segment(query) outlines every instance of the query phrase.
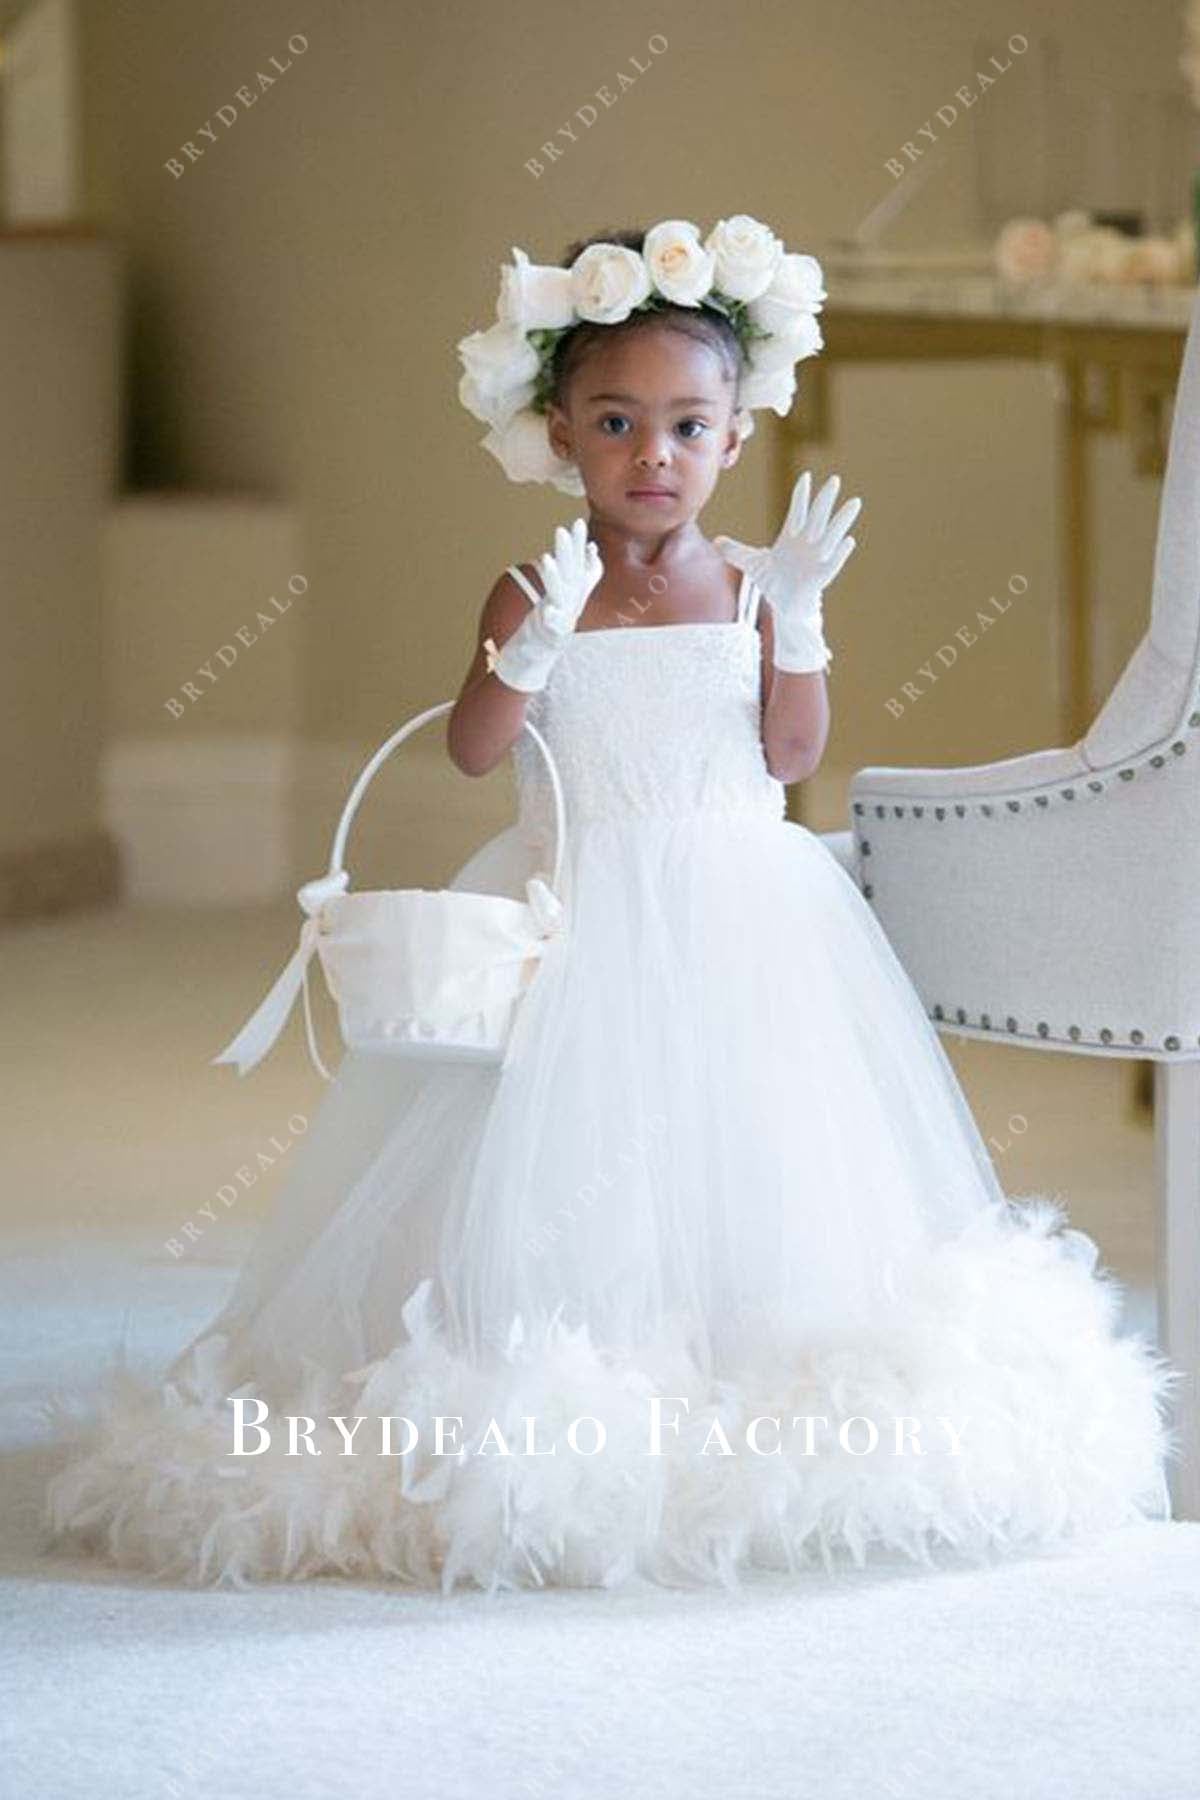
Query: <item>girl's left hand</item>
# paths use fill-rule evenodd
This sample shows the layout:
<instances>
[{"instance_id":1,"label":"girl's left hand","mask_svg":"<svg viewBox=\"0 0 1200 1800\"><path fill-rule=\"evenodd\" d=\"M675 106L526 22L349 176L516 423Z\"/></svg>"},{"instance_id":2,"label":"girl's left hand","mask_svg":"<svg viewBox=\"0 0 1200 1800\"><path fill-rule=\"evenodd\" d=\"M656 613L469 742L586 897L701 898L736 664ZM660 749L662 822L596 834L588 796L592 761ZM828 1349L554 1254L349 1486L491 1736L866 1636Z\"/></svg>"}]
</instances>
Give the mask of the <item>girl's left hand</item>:
<instances>
[{"instance_id":1,"label":"girl's left hand","mask_svg":"<svg viewBox=\"0 0 1200 1800\"><path fill-rule=\"evenodd\" d=\"M841 479L833 475L824 483L810 509L811 473L806 470L796 482L785 523L773 545L767 548L749 546L727 537L715 537L714 544L726 561L751 577L770 602L775 616L775 666L790 672L808 672L826 667L831 657L822 630L822 596L856 548L856 540L847 535L862 507L860 498L849 499L834 515L833 510Z\"/></svg>"}]
</instances>

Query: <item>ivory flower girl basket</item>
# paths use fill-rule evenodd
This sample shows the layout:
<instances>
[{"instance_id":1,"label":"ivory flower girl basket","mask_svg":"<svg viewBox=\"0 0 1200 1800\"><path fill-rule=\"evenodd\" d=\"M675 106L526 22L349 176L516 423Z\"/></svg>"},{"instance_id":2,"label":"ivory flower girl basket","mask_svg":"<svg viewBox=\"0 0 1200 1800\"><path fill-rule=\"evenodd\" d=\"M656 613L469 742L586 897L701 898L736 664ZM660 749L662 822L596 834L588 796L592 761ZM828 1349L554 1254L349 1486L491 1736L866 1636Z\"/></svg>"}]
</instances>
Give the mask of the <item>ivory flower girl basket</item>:
<instances>
[{"instance_id":1,"label":"ivory flower girl basket","mask_svg":"<svg viewBox=\"0 0 1200 1800\"><path fill-rule=\"evenodd\" d=\"M416 730L453 709L449 700L412 717L373 753L350 791L336 828L327 874L300 887L296 896L305 917L296 951L256 1011L213 1062L234 1062L242 1075L257 1064L272 1046L302 989L309 1052L320 1073L330 1079L315 1045L307 980L308 964L314 951L319 955L329 992L338 1006L341 1033L347 1048L394 1056L469 1060L506 1066L514 1053L519 1007L551 941L564 929L564 908L559 895L565 840L565 812L561 782L553 756L535 725L525 722L548 767L553 792L556 838L553 872L548 884L539 873L527 878L525 899L449 888L351 891L344 863L347 835L365 792L381 765Z\"/></svg>"}]
</instances>

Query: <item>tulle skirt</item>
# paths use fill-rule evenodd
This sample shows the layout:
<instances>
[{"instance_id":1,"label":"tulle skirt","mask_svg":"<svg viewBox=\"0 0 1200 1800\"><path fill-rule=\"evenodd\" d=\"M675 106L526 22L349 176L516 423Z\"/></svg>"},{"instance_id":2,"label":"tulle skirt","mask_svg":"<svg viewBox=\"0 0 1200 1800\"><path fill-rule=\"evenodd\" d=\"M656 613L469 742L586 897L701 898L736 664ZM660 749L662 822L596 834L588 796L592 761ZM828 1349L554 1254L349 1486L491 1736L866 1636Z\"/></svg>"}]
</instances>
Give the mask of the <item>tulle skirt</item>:
<instances>
[{"instance_id":1,"label":"tulle skirt","mask_svg":"<svg viewBox=\"0 0 1200 1800\"><path fill-rule=\"evenodd\" d=\"M224 1309L156 1381L132 1374L119 1359L93 1409L53 1396L68 1455L47 1494L48 1538L178 1582L227 1584L341 1572L452 1587L714 1581L737 1586L739 1569L957 1553L976 1560L1168 1513L1166 1398L1178 1375L1143 1337L1119 1333L1120 1287L1055 1201L1006 1198L937 1034L859 889L820 840L799 824L746 811L590 820L576 829L564 868L568 921L522 1001L517 1054L507 1068L347 1053ZM489 841L455 876L455 886L519 895L539 848L517 825Z\"/></svg>"}]
</instances>

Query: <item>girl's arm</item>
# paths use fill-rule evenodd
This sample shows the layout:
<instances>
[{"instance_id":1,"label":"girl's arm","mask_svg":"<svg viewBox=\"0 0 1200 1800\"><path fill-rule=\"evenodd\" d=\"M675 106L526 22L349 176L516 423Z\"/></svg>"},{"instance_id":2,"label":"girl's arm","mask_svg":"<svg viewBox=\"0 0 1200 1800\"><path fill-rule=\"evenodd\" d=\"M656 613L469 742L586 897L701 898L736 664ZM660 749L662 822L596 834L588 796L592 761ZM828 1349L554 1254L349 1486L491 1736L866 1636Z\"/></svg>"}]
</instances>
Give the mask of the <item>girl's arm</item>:
<instances>
[{"instance_id":1,"label":"girl's arm","mask_svg":"<svg viewBox=\"0 0 1200 1800\"><path fill-rule=\"evenodd\" d=\"M447 716L447 749L456 766L466 775L485 775L502 759L522 729L529 694L509 686L488 669L487 639L498 648L516 631L529 614L531 602L507 571L497 579L485 601L480 615L475 652L451 712Z\"/></svg>"},{"instance_id":2,"label":"girl's arm","mask_svg":"<svg viewBox=\"0 0 1200 1800\"><path fill-rule=\"evenodd\" d=\"M830 720L826 675L822 672L790 673L773 666L774 624L770 603L761 598L757 618L761 641L762 690L761 733L768 773L785 784L808 779L821 763L828 736Z\"/></svg>"},{"instance_id":3,"label":"girl's arm","mask_svg":"<svg viewBox=\"0 0 1200 1800\"><path fill-rule=\"evenodd\" d=\"M543 555L538 564L537 600L531 602L507 570L495 583L482 610L475 656L448 719L447 746L452 759L465 774L486 774L506 753L522 729L529 693L541 690L572 633L589 594L603 576L603 566L598 547L588 539L586 518L579 516L569 528L557 527L552 551Z\"/></svg>"}]
</instances>

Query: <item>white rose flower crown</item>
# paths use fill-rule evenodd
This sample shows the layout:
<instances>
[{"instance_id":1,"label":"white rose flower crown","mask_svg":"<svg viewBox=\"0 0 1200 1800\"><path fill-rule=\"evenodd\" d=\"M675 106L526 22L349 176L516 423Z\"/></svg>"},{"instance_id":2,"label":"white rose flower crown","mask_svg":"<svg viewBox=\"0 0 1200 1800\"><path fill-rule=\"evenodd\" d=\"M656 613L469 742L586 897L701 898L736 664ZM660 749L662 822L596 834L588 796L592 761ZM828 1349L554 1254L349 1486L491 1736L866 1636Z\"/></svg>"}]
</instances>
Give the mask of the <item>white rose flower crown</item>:
<instances>
[{"instance_id":1,"label":"white rose flower crown","mask_svg":"<svg viewBox=\"0 0 1200 1800\"><path fill-rule=\"evenodd\" d=\"M456 347L463 367L458 392L463 406L491 429L481 442L514 482L548 482L574 497L585 494L576 464L559 457L549 443L547 414L555 350L560 340L581 323L617 325L636 313L680 306L722 314L734 331L744 354L733 416L742 441L753 433L752 409L768 407L784 418L790 410L796 390L795 364L824 347L817 316L826 297L820 263L810 255L788 252L769 227L745 214L719 221L702 242L696 225L682 220L662 221L645 232L641 252L608 241L588 245L568 268L534 264L515 246L512 265L502 265L495 324L462 338Z\"/></svg>"}]
</instances>

